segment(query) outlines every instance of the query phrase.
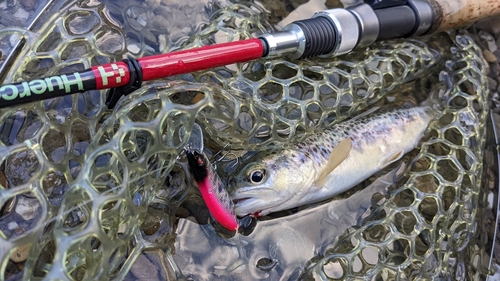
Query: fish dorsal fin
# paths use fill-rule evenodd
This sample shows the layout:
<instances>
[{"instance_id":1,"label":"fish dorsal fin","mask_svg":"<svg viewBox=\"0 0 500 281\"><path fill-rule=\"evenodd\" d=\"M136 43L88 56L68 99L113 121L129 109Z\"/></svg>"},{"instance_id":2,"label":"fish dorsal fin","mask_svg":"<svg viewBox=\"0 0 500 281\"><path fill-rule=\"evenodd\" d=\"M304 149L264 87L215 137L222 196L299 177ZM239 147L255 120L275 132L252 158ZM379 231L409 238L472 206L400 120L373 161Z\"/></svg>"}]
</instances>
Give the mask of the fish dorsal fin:
<instances>
[{"instance_id":1,"label":"fish dorsal fin","mask_svg":"<svg viewBox=\"0 0 500 281\"><path fill-rule=\"evenodd\" d=\"M371 114L380 109L380 106L375 106L377 107L374 107L350 119L349 121L354 121L365 117Z\"/></svg>"},{"instance_id":2,"label":"fish dorsal fin","mask_svg":"<svg viewBox=\"0 0 500 281\"><path fill-rule=\"evenodd\" d=\"M327 163L325 167L318 177L316 181L316 186L323 186L328 175L338 166L346 159L349 154L352 147L352 142L350 138L346 138L338 143L338 145L334 147L331 153Z\"/></svg>"},{"instance_id":3,"label":"fish dorsal fin","mask_svg":"<svg viewBox=\"0 0 500 281\"><path fill-rule=\"evenodd\" d=\"M379 168L382 169L395 162L402 158L402 157L404 154L404 150L399 150L401 151L396 151L395 153L389 154L382 158L379 163Z\"/></svg>"}]
</instances>

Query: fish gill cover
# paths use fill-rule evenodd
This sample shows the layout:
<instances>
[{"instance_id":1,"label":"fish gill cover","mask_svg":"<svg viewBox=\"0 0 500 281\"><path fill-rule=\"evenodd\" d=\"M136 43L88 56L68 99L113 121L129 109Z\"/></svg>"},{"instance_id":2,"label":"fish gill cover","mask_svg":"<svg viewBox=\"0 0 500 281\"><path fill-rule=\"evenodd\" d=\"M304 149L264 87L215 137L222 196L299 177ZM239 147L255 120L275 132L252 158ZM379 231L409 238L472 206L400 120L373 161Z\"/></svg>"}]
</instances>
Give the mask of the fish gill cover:
<instances>
[{"instance_id":1,"label":"fish gill cover","mask_svg":"<svg viewBox=\"0 0 500 281\"><path fill-rule=\"evenodd\" d=\"M304 264L292 269L296 276L340 279L369 277L392 278L477 276L484 273L481 262L485 249L476 238L478 209L487 106L486 69L478 48L468 35L462 31L420 40L399 40L381 43L340 58L318 58L300 61L266 59L179 76L148 84L123 99L114 111L106 110L104 92L94 91L0 110L0 166L6 180L0 175L0 233L2 280L12 278L57 280L123 279L144 250L158 248L164 250L170 264L169 279L183 276L173 258L177 209L188 194L191 184L183 165L176 164L176 158L190 137L188 133L179 138L179 128L190 129L196 120L213 142L221 147L229 143L234 150L262 150L272 146L280 147L299 140L308 132L340 122L379 101L388 93L416 79L415 90L427 94L429 84L451 86L449 102L442 104L445 115L433 123L402 179L395 184L390 195L375 194L369 214L362 221L345 229L345 233ZM184 49L224 41L234 41L274 29L261 6L248 2L166 4L160 1L53 1L35 33L1 21L0 38L1 62L22 41L23 48L8 70L5 83L87 68L92 65L123 59L126 54L135 57L167 52L180 45ZM27 17L17 2L8 5L1 2L2 12ZM159 212L163 218L157 228L147 228L150 218ZM440 51L440 57L430 47L437 38L445 44L432 46ZM236 267L218 274L230 276L239 272ZM377 260L367 259L364 253L377 251ZM30 1L19 1L28 10L35 11ZM439 75L446 81L438 84Z\"/></svg>"}]
</instances>

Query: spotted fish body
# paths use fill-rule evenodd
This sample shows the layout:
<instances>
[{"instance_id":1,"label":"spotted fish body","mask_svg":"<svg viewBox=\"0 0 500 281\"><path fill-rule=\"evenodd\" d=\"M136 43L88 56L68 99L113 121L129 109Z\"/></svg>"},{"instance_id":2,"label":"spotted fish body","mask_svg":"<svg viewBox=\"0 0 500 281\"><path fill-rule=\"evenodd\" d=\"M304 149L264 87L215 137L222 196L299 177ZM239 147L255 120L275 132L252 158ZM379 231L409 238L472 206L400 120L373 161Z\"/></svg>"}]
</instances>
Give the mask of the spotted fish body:
<instances>
[{"instance_id":1,"label":"spotted fish body","mask_svg":"<svg viewBox=\"0 0 500 281\"><path fill-rule=\"evenodd\" d=\"M317 134L309 136L303 141L292 148L274 152L262 152L250 159L248 164L240 169L231 180L231 186L230 195L235 203L235 211L238 216L250 215L265 215L270 213L324 200L343 192L356 185L393 162L399 159L406 153L412 150L418 143L430 122L437 115L436 111L424 104L416 107L408 108L394 109L357 118L335 125ZM342 141L350 138L351 144L350 150L346 158L321 180L317 180L328 165L332 150Z\"/></svg>"},{"instance_id":2,"label":"spotted fish body","mask_svg":"<svg viewBox=\"0 0 500 281\"><path fill-rule=\"evenodd\" d=\"M186 149L186 153L190 169L195 180L196 181L203 199L211 215L220 225L229 230L237 230L238 226L237 220L234 211L234 204L230 198L225 186L218 175L217 175L205 154L200 153L194 150Z\"/></svg>"}]
</instances>

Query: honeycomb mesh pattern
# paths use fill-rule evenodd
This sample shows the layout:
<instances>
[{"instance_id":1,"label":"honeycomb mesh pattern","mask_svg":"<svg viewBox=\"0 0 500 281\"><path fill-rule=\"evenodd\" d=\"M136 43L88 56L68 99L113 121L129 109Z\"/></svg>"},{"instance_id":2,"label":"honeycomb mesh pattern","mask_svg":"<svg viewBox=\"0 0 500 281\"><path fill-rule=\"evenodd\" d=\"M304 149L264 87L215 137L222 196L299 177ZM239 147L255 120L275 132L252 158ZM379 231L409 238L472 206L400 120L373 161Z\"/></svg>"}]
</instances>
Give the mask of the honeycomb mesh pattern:
<instances>
[{"instance_id":1,"label":"honeycomb mesh pattern","mask_svg":"<svg viewBox=\"0 0 500 281\"><path fill-rule=\"evenodd\" d=\"M444 105L443 116L431 124L428 140L423 143L420 150L396 190L388 197L374 197L377 202L370 215L364 219L361 226L348 230L344 236L321 257L309 264L306 276L314 276L331 280L347 280L369 278L388 280L406 280L440 278L459 280L466 274L466 279L477 280L481 274L485 274L476 245L470 242L478 228L476 220L481 182L482 161L485 136L485 126L488 105L486 99L487 88L486 78L487 65L479 55L481 51L468 36L457 35L451 60L446 65L444 79L452 85L448 103ZM370 253L378 253L378 260L369 260L365 257Z\"/></svg>"},{"instance_id":2,"label":"honeycomb mesh pattern","mask_svg":"<svg viewBox=\"0 0 500 281\"><path fill-rule=\"evenodd\" d=\"M251 149L257 150L274 145L289 144L298 131L299 138L304 136L304 132L326 125L332 125L341 121L378 100L385 94L406 82L424 73L437 62L435 55L422 41L408 40L353 55L347 61L335 59L320 59L296 61L289 61L282 59L261 59L235 66L223 67L194 74L194 80L198 82L213 82L228 90L234 97L218 110L210 110L198 118L204 121L212 139L224 145L230 139L232 148ZM261 23L265 14L252 5L252 9L242 5L232 5L214 14L210 25L194 36L187 44L186 48L198 47L218 42L211 37L226 41L250 38L250 34L257 34L272 31Z\"/></svg>"},{"instance_id":3,"label":"honeycomb mesh pattern","mask_svg":"<svg viewBox=\"0 0 500 281\"><path fill-rule=\"evenodd\" d=\"M24 279L77 280L123 278L143 249L158 246L160 242L145 234L141 226L152 203L164 202L173 225L175 211L189 190L189 180L180 188L163 189L166 180L178 166L174 162L190 135L180 138L179 130L183 127L189 131L195 121L202 125L210 137L221 146L230 143L234 149L261 150L273 145L282 146L302 138L306 132L340 122L379 100L390 91L424 74L438 62L438 56L424 43L415 39L383 43L342 58L295 61L267 59L184 75L149 84L121 100L114 112L104 109L104 92L96 91L0 110L0 166L4 167L8 185L0 182L0 203L2 207L0 243L8 250L0 252L1 268L7 268L18 249L29 249L29 254L22 272ZM455 238L455 234L469 236L473 230L474 209L479 182L484 112L472 109L475 104L485 109L484 67L475 45L465 37L459 37L452 62L448 67L455 86L452 92L454 102L446 106L448 115L433 127L437 138L424 143L420 158L430 162L426 170L410 170L408 183L399 188L394 198L386 200L374 214L375 219L346 237L343 241L350 241L351 236L360 241L349 248L345 242L332 248L332 253L311 263L308 273L327 274L322 265L339 261L348 277L383 273L412 276L412 270L431 256L438 260L455 258L458 248L468 246L465 238ZM0 47L12 45L12 37L26 36L26 46L7 77L11 82L66 71L82 70L92 65L119 60L126 54L139 56L168 51L184 41L183 49L219 42L248 38L256 33L273 31L262 10L253 4L229 4L214 13L207 24L190 25L185 35L160 40L162 31L150 17L141 16L170 12L160 3L155 2L152 7L125 1L120 4L80 1L65 3L64 9L48 18L39 32L22 34L22 30L11 28L0 29ZM354 272L346 262L354 259L365 246L382 249L397 238L402 246L388 256L408 255L406 261L415 261L414 267L399 261L369 266L363 259L363 269ZM412 243L421 235L432 244L423 255ZM419 181L435 181L439 197L421 189ZM373 233L368 226L383 220L393 230L376 228ZM18 206L35 206L32 213L19 217ZM448 234L436 233L432 227L443 224L450 226ZM413 222L415 231L396 225L400 219ZM446 272L455 266L446 260L440 263L440 272ZM404 196L413 197L413 202L398 209ZM458 132L462 139L447 139L449 132ZM399 273L393 269L402 264L409 270ZM193 9L192 4L185 4L180 10ZM7 226L15 220L19 226L13 229ZM374 239L383 234L384 238L380 245ZM171 25L166 29L173 35L176 28ZM113 13L121 13L123 20L117 20ZM447 250L437 250L436 241ZM450 178L449 171L454 171L455 178ZM5 272L0 278L9 278Z\"/></svg>"}]
</instances>

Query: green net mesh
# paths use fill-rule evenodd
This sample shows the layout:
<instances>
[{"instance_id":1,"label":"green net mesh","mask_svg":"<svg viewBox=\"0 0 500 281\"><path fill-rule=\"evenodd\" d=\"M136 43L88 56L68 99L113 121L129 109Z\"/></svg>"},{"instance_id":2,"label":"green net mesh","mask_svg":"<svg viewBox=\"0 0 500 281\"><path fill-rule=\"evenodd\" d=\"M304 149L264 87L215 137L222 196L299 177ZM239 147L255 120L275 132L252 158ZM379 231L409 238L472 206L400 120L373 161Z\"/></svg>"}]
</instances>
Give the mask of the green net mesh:
<instances>
[{"instance_id":1,"label":"green net mesh","mask_svg":"<svg viewBox=\"0 0 500 281\"><path fill-rule=\"evenodd\" d=\"M369 216L364 219L362 225L352 228L320 258L309 264L306 275L315 275L336 280L341 280L354 278L397 279L445 278L458 280L467 274L468 278L477 280L484 271L478 247L471 241L479 227L476 219L481 185L482 157L485 139L485 125L488 107L485 97L487 91L484 72L486 64L480 56L480 49L467 36L457 35L452 50L452 61L447 62L442 74L448 74L443 77L452 86L449 100L444 106L444 115L431 124L431 131L403 177L389 197L374 197L376 202ZM368 252L377 252L378 258L369 260L365 257Z\"/></svg>"},{"instance_id":2,"label":"green net mesh","mask_svg":"<svg viewBox=\"0 0 500 281\"><path fill-rule=\"evenodd\" d=\"M377 102L387 94L416 79L435 82L429 73L441 74L444 80L453 85L444 116L435 123L405 175L389 197L376 198L371 215L359 225L349 228L340 240L307 264L302 276L339 279L372 277L376 279L460 276L465 272L478 275L480 263L472 264L467 261L482 252L472 240L476 228L486 105L486 69L478 48L467 35L451 35L444 46L432 46L432 41L404 40L382 43L343 57L304 60L264 59L170 78L149 84L122 99L112 112L104 106L105 93L96 91L0 110L0 166L7 181L0 176L0 232L2 279L18 275L26 279L75 280L124 278L144 250L157 247L170 255L175 235L175 213L191 189L190 179L176 159L190 134L179 135L180 128L190 129L196 120L216 147L231 144L232 149L257 150L292 144L314 130L340 122ZM24 48L8 72L6 81L17 81L67 71L83 70L93 65L122 59L126 55L141 56L215 43L242 39L273 30L264 11L253 3L207 3L166 4L160 1L58 1L45 16L45 21L36 33L10 27L0 29L0 48L3 62L22 37ZM172 259L168 258L171 278L182 276ZM368 260L362 256L365 251L378 251L378 260Z\"/></svg>"}]
</instances>

